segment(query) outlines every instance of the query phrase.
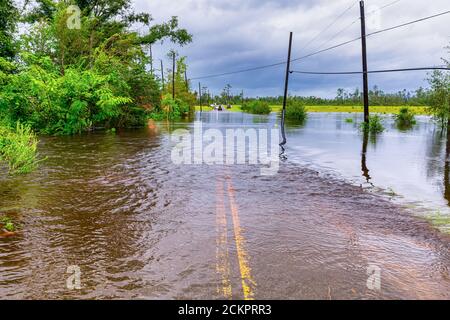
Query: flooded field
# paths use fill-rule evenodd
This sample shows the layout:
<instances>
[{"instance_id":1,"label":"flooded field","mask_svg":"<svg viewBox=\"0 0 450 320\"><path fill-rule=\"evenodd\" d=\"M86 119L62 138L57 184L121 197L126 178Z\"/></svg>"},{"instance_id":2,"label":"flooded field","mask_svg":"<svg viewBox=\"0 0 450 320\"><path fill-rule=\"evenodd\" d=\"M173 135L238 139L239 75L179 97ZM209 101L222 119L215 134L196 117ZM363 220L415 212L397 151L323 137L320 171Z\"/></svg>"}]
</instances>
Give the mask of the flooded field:
<instances>
[{"instance_id":1,"label":"flooded field","mask_svg":"<svg viewBox=\"0 0 450 320\"><path fill-rule=\"evenodd\" d=\"M384 119L388 130L375 139L364 138L358 130L359 115L335 114L311 114L306 125L288 125L287 158L274 176L263 176L256 165L177 165L172 162L171 153L174 147L170 133L177 129L194 130L194 123L154 124L145 129L127 130L112 134L99 133L69 137L44 137L40 145L41 156L48 158L34 174L14 177L0 175L0 211L18 222L20 230L17 236L0 240L0 298L49 299L245 299L406 299L450 299L450 237L430 225L429 221L419 217L437 213L447 216L450 196L447 140L429 118L420 116L417 127L409 131L400 132L389 118ZM196 115L206 129L213 128L221 132L227 128L274 128L278 115L254 116L248 114L211 112ZM81 272L81 290L71 290L67 285L69 266L77 266ZM379 271L379 289L369 285L373 270ZM353 124L345 120L353 117Z\"/></svg>"}]
</instances>

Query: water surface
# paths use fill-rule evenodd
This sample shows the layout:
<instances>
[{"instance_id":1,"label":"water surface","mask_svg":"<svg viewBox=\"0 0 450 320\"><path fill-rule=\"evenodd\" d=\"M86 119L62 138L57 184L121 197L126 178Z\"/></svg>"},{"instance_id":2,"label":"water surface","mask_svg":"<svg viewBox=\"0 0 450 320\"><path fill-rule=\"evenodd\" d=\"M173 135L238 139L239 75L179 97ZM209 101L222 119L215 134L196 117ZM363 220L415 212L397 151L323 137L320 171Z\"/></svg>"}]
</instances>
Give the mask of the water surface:
<instances>
[{"instance_id":1,"label":"water surface","mask_svg":"<svg viewBox=\"0 0 450 320\"><path fill-rule=\"evenodd\" d=\"M450 238L430 227L427 221L416 218L414 214L428 208L447 209L445 178L446 141L429 119L423 117L413 131L399 132L388 123L388 131L374 140L364 141L356 127L343 121L348 115L334 114L312 114L305 126L289 125L287 159L275 176L261 176L257 167L248 165L230 166L214 165L176 166L171 161L170 132L181 127L193 131L193 123L160 124L141 129L119 131L116 135L99 133L69 137L44 137L40 146L41 156L48 158L36 172L26 176L10 177L4 174L0 178L0 212L19 222L21 231L16 237L0 239L0 298L48 299L163 299L245 298L244 286L249 286L253 298L298 299L349 299L396 298L449 299ZM275 127L277 116L262 117L236 113L205 113L197 116L208 129ZM82 272L82 290L67 289L67 266L78 265ZM381 292L367 288L367 268L375 265L382 270ZM391 187L401 200L389 200L382 192ZM395 202L415 204L411 212Z\"/></svg>"}]
</instances>

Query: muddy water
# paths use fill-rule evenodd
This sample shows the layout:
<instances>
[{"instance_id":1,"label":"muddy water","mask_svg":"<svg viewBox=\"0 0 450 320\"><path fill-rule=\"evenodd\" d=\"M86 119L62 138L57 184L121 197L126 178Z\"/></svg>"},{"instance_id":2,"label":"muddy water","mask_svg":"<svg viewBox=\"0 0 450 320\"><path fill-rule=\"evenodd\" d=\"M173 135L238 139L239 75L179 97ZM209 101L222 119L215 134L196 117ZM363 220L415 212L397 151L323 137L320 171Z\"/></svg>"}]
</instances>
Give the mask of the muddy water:
<instances>
[{"instance_id":1,"label":"muddy water","mask_svg":"<svg viewBox=\"0 0 450 320\"><path fill-rule=\"evenodd\" d=\"M288 158L275 176L261 176L257 166L210 166L206 165L176 166L171 160L172 145L169 133L178 128L193 129L193 123L163 124L144 129L122 131L114 135L100 133L73 137L44 138L40 146L41 155L48 158L36 173L14 178L2 175L0 179L0 212L9 216L20 224L20 231L16 237L0 239L0 298L99 299L106 298L163 299L242 298L309 299L339 299L450 298L450 239L429 226L427 222L413 216L413 212L358 184L361 177L361 138L338 115L324 116L321 123L315 115L305 127L289 126ZM385 180L391 182L393 190L401 190L395 182L411 179L434 196L421 201L425 208L429 202L440 207L445 203L440 183L442 140L422 136L421 130L410 133L388 131L382 139L367 144L367 165L370 169L371 183L382 189ZM389 135L418 135L427 148L417 156L422 162L410 161L411 174L402 178L397 165L383 166L372 159L380 159ZM214 128L271 127L276 121L276 116L258 117L240 114L210 113L202 116L205 127ZM67 288L68 266L78 266L81 271L81 290L71 290ZM368 270L375 267L380 269L381 290L368 286ZM425 180L416 180L421 176L414 168L428 172ZM424 167L428 157L434 157L435 161ZM419 143L410 143L408 148L419 147ZM415 194L413 182L408 190Z\"/></svg>"}]
</instances>

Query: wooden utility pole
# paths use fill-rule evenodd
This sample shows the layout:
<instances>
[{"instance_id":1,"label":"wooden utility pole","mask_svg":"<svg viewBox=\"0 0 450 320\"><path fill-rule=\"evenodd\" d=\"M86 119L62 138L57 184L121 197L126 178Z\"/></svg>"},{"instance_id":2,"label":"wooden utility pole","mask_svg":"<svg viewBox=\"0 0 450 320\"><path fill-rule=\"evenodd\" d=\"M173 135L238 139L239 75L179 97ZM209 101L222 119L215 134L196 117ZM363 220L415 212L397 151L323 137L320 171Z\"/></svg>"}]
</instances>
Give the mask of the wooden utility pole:
<instances>
[{"instance_id":1,"label":"wooden utility pole","mask_svg":"<svg viewBox=\"0 0 450 320\"><path fill-rule=\"evenodd\" d=\"M150 61L150 68L151 74L153 77L154 72L153 67L153 57L152 50L152 46L150 43L149 47Z\"/></svg>"},{"instance_id":2,"label":"wooden utility pole","mask_svg":"<svg viewBox=\"0 0 450 320\"><path fill-rule=\"evenodd\" d=\"M368 70L367 55L366 38L365 15L365 8L364 1L360 1L361 23L361 28L362 50L362 54L363 76L363 88L364 110L364 119L365 123L369 123L369 115L370 117L369 108L369 99Z\"/></svg>"},{"instance_id":3,"label":"wooden utility pole","mask_svg":"<svg viewBox=\"0 0 450 320\"><path fill-rule=\"evenodd\" d=\"M186 88L187 92L189 92L189 82L187 76L187 70L184 71L185 80Z\"/></svg>"},{"instance_id":4,"label":"wooden utility pole","mask_svg":"<svg viewBox=\"0 0 450 320\"><path fill-rule=\"evenodd\" d=\"M164 92L165 86L164 73L163 60L160 60L161 64L161 70L162 84L162 88Z\"/></svg>"},{"instance_id":5,"label":"wooden utility pole","mask_svg":"<svg viewBox=\"0 0 450 320\"><path fill-rule=\"evenodd\" d=\"M288 55L286 71L285 80L284 95L283 100L283 104L281 130L283 140L280 144L284 152L284 150L283 146L287 143L287 141L285 131L285 119L287 103L288 91L289 86L290 66L291 60L292 42L293 34L294 33L290 32L289 42Z\"/></svg>"},{"instance_id":6,"label":"wooden utility pole","mask_svg":"<svg viewBox=\"0 0 450 320\"><path fill-rule=\"evenodd\" d=\"M172 96L174 100L175 98L175 82L176 64L176 55L174 51L172 54L173 65L172 74Z\"/></svg>"}]
</instances>

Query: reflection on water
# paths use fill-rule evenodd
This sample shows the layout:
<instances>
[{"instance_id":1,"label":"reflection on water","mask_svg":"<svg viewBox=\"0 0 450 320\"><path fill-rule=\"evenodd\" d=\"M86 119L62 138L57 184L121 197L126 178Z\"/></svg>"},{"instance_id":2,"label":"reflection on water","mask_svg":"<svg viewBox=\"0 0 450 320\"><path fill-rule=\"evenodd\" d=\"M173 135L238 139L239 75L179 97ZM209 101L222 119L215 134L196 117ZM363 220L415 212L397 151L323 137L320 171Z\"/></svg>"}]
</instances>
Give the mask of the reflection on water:
<instances>
[{"instance_id":1,"label":"reflection on water","mask_svg":"<svg viewBox=\"0 0 450 320\"><path fill-rule=\"evenodd\" d=\"M0 240L0 298L55 299L147 298L198 299L223 298L218 290L222 280L217 271L217 243L224 245L230 258L229 271L232 298L244 298L230 213L239 218L249 265L256 284L255 298L359 299L376 298L450 298L448 239L430 229L428 225L375 194L364 192L360 185L391 188L407 202L416 202L422 206L446 208L449 198L449 145L430 119L421 116L418 126L407 132L398 132L391 120L386 119L388 130L377 138L376 142L358 132L358 125L345 123L343 114L312 114L304 125L288 124L287 161L281 165L279 173L272 177L262 177L254 166L175 166L171 161L170 133L179 128L193 130L193 123L149 123L145 129L119 131L115 134L98 133L68 137L44 137L39 147L41 155L48 158L37 171L29 175L14 177L0 174L0 213L9 215L21 226L17 237ZM277 115L255 116L239 113L211 112L195 115L204 122L204 128L273 128L278 122ZM383 274L383 292L366 290L368 264L381 266ZM78 265L82 272L82 289L74 292L66 288L67 266ZM220 196L216 193L218 182L227 180L234 186ZM218 208L224 216L225 229L216 225ZM232 209L228 193L232 191L234 204ZM217 229L226 233L218 240ZM357 123L362 117L354 115Z\"/></svg>"},{"instance_id":2,"label":"reflection on water","mask_svg":"<svg viewBox=\"0 0 450 320\"><path fill-rule=\"evenodd\" d=\"M367 150L369 139L369 133L365 131L363 133L363 144L361 156L361 165L362 171L367 183L370 183L371 178L369 174L369 170L370 171L367 166Z\"/></svg>"},{"instance_id":3,"label":"reflection on water","mask_svg":"<svg viewBox=\"0 0 450 320\"><path fill-rule=\"evenodd\" d=\"M448 146L446 135L429 117L417 116L418 124L409 130L399 131L391 116L382 116L386 131L374 137L370 135L365 135L358 129L359 125L363 120L362 115L353 115L354 123L348 123L344 120L347 114L336 114L310 114L308 122L304 128L294 128L288 131L289 138L288 153L291 160L346 179L357 185L361 184L383 190L396 195L395 200L412 205L419 206L426 210L449 212L447 191L449 187L447 158Z\"/></svg>"}]
</instances>

